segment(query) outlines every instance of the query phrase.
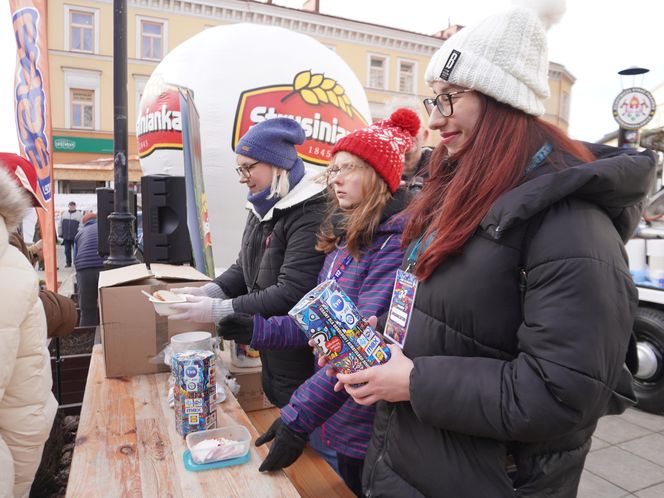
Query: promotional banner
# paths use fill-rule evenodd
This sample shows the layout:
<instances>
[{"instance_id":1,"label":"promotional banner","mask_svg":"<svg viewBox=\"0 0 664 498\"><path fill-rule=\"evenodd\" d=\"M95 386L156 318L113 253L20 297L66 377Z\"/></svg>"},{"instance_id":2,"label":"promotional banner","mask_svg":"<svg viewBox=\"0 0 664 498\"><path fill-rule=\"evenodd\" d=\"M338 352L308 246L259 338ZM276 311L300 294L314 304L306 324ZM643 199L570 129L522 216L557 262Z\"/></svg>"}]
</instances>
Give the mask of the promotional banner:
<instances>
[{"instance_id":1,"label":"promotional banner","mask_svg":"<svg viewBox=\"0 0 664 498\"><path fill-rule=\"evenodd\" d=\"M324 73L312 73L309 69L295 74L292 83L288 85L277 85L247 90L241 93L234 121L232 148L234 150L241 137L255 124L274 117L284 116L292 118L299 122L305 132L306 141L297 148L300 158L312 164L325 166L331 158L331 151L336 141L358 127L367 126L367 122L353 106L342 85L330 77L326 77Z\"/></svg>"},{"instance_id":2,"label":"promotional banner","mask_svg":"<svg viewBox=\"0 0 664 498\"><path fill-rule=\"evenodd\" d=\"M176 85L170 85L162 81L155 81L145 89L142 96L136 130L139 158L142 160L148 157L156 151L160 161L167 161L162 165L167 174L169 167L182 167L183 155L182 119L180 110L181 100L179 90ZM146 159L148 163L152 160Z\"/></svg>"},{"instance_id":3,"label":"promotional banner","mask_svg":"<svg viewBox=\"0 0 664 498\"><path fill-rule=\"evenodd\" d=\"M210 277L215 278L211 237L206 196L202 168L201 147L199 117L191 91L185 88L180 88L180 105L182 120L182 131L186 189L187 193L187 214L188 226L194 259L196 269Z\"/></svg>"},{"instance_id":4,"label":"promotional banner","mask_svg":"<svg viewBox=\"0 0 664 498\"><path fill-rule=\"evenodd\" d=\"M53 186L53 175L52 156L50 148L51 138L51 121L49 105L49 76L47 42L47 13L45 0L10 0L10 6L14 31L17 44L17 62L15 84L15 104L17 124L17 132L22 155L34 165L37 173L40 192L47 210L37 209L43 245L47 289L57 291L56 241L52 190Z\"/></svg>"},{"instance_id":5,"label":"promotional banner","mask_svg":"<svg viewBox=\"0 0 664 498\"><path fill-rule=\"evenodd\" d=\"M293 118L301 124L306 136L305 142L296 149L309 168L322 168L328 164L334 143L352 130L365 126L371 121L368 102L363 87L351 69L336 53L311 37L281 28L250 24L233 24L206 29L170 51L154 71L144 90L140 105L141 112L137 126L139 155L144 174L185 174L182 147L182 124L180 104L165 96L154 102L165 82L190 89L193 93L200 116L200 132L202 168L206 190L215 263L228 267L236 259L246 218L247 188L237 180L235 147L241 136L252 126L264 120L284 116Z\"/></svg>"}]
</instances>

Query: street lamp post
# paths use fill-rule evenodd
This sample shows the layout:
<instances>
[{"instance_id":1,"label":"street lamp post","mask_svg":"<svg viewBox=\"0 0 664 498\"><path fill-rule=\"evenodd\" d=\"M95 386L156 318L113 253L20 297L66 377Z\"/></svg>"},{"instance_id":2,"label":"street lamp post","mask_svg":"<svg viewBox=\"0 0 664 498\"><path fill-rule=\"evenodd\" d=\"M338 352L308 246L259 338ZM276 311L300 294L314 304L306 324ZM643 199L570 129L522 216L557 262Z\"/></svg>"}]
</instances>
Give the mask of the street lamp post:
<instances>
[{"instance_id":1,"label":"street lamp post","mask_svg":"<svg viewBox=\"0 0 664 498\"><path fill-rule=\"evenodd\" d=\"M113 57L114 99L114 210L110 215L109 256L105 261L105 265L110 268L125 266L138 263L134 255L136 244L133 227L135 222L135 217L129 212L128 199L128 156L127 152L128 136L127 111L127 9L126 0L113 0L114 14L114 48Z\"/></svg>"}]
</instances>

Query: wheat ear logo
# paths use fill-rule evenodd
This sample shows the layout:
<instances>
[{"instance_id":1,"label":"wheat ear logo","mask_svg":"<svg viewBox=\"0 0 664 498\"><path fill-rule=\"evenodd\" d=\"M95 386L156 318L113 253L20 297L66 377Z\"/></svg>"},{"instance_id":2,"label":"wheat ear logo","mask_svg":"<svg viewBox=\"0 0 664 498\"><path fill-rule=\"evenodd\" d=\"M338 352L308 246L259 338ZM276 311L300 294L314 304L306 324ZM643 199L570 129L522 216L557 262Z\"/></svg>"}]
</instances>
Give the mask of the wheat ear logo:
<instances>
[{"instance_id":1,"label":"wheat ear logo","mask_svg":"<svg viewBox=\"0 0 664 498\"><path fill-rule=\"evenodd\" d=\"M357 128L367 127L367 122L360 112L352 105L351 99L343 85L333 78L309 69L295 72L291 82L246 89L239 96L231 141L231 146L234 151L239 140L250 127L265 120L280 117L287 117L297 121L305 133L305 143L296 147L300 157L309 163L324 166L332 159L332 150L338 140Z\"/></svg>"},{"instance_id":2,"label":"wheat ear logo","mask_svg":"<svg viewBox=\"0 0 664 498\"><path fill-rule=\"evenodd\" d=\"M307 103L311 105L330 104L340 109L350 117L353 118L353 109L349 99L345 92L344 88L332 78L325 78L323 73L313 73L307 70L299 73L294 77L293 84L293 91L281 99L282 103L294 95L299 93L302 99Z\"/></svg>"}]
</instances>

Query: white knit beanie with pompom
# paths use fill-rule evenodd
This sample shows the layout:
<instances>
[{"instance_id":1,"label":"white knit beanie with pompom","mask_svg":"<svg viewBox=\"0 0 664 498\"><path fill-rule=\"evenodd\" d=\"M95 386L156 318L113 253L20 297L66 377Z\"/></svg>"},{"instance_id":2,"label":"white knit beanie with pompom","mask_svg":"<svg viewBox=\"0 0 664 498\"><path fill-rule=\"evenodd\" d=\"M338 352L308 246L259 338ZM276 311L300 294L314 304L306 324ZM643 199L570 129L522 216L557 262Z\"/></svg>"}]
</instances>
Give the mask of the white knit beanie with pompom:
<instances>
[{"instance_id":1,"label":"white knit beanie with pompom","mask_svg":"<svg viewBox=\"0 0 664 498\"><path fill-rule=\"evenodd\" d=\"M513 3L518 4L503 12L492 15L475 25L464 28L448 39L432 58L425 72L425 79L429 85L436 81L445 81L455 85L476 90L534 116L541 116L544 112L544 100L549 97L548 74L549 67L546 31L561 18L565 10L565 0L520 0Z\"/></svg>"}]
</instances>

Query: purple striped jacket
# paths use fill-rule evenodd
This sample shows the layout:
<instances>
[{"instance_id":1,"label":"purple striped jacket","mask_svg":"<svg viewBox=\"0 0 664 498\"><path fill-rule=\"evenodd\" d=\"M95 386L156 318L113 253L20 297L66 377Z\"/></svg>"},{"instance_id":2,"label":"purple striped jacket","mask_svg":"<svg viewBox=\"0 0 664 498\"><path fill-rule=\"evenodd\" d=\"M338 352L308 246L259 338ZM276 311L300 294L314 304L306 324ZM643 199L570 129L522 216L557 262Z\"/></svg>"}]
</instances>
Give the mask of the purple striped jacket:
<instances>
[{"instance_id":1,"label":"purple striped jacket","mask_svg":"<svg viewBox=\"0 0 664 498\"><path fill-rule=\"evenodd\" d=\"M322 425L324 443L339 453L354 458L364 458L372 430L374 414L374 406L367 407L356 404L344 390L336 394L333 389L336 379L325 375L324 369L320 369L293 394L289 403L281 411L282 418L293 430L309 434L317 427ZM404 254L400 246L405 219L397 213L380 225L369 249L364 251L359 262L352 260L337 282L357 306L361 314L366 317L373 315L379 316L388 311L396 271L401 265ZM254 331L251 346L257 349L288 349L307 345L307 337L288 316L265 318L254 315ZM319 283L330 278L347 253L344 249L339 249L327 255L318 279Z\"/></svg>"}]
</instances>

